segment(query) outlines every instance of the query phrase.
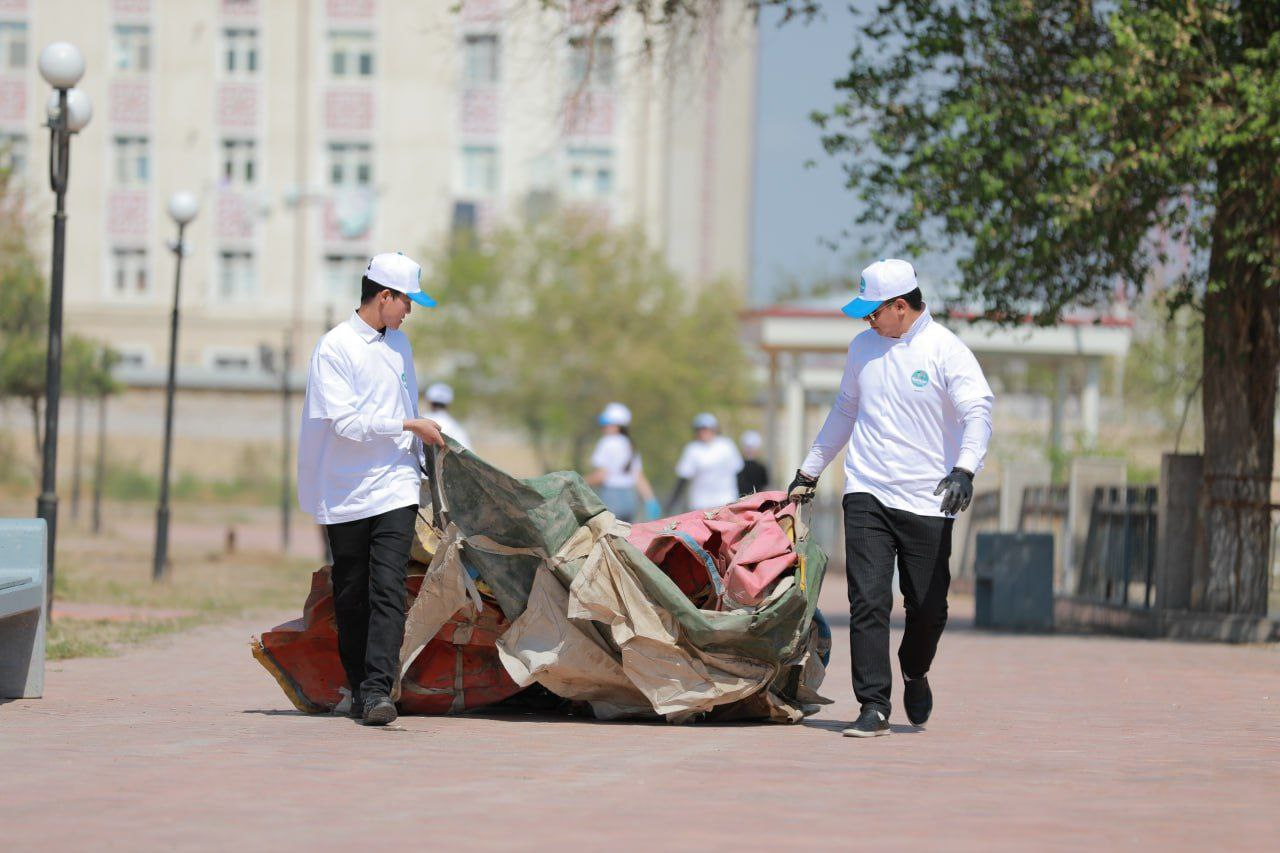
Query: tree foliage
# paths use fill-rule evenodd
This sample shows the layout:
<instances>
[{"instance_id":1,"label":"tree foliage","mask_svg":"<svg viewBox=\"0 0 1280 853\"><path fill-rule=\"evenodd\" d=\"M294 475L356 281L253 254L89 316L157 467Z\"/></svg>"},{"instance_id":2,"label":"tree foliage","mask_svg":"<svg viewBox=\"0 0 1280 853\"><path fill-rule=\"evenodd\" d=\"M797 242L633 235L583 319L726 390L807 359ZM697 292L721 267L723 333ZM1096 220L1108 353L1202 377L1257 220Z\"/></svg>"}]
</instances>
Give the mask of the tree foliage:
<instances>
[{"instance_id":1,"label":"tree foliage","mask_svg":"<svg viewBox=\"0 0 1280 853\"><path fill-rule=\"evenodd\" d=\"M713 284L695 291L684 285L637 231L604 229L584 215L567 213L517 227L499 229L485 239L461 239L440 257L430 287L438 292L440 307L415 327L416 351L425 361L443 355L462 404L473 403L494 417L525 431L545 470L585 466L587 452L597 433L596 416L609 400L624 401L634 412L633 434L651 477L662 482L689 433L689 418L702 409L728 413L747 401L749 365L738 335L736 294L725 284Z\"/></svg>"},{"instance_id":2,"label":"tree foliage","mask_svg":"<svg viewBox=\"0 0 1280 853\"><path fill-rule=\"evenodd\" d=\"M953 247L960 251L960 292L998 319L1012 320L1028 313L1047 324L1071 306L1104 303L1120 288L1139 292L1169 245L1188 247L1191 256L1169 306L1192 304L1203 316L1203 397L1209 574L1192 593L1193 602L1210 610L1265 613L1270 556L1269 489L1273 473L1276 382L1280 359L1280 181L1280 2L1213 0L887 0L857 29L849 73L836 84L844 99L832 113L817 115L828 151L843 161L849 185L866 203L862 220L881 223L908 255Z\"/></svg>"}]
</instances>

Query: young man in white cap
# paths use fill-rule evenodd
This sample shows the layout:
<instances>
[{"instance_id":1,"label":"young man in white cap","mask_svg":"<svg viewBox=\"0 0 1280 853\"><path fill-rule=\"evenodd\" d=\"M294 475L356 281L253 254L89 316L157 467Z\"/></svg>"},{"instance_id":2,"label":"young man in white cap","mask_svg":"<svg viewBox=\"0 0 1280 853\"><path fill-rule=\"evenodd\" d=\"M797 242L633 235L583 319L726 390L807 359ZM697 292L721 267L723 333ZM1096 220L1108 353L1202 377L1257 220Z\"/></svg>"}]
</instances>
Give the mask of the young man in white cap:
<instances>
[{"instance_id":1,"label":"young man in white cap","mask_svg":"<svg viewBox=\"0 0 1280 853\"><path fill-rule=\"evenodd\" d=\"M678 479L668 502L667 511L673 515L677 510L677 506L687 487L689 496L688 505L690 510L712 509L735 501L739 496L737 485L737 473L742 470L744 462L733 440L720 434L718 420L712 413L697 414L691 423L696 437L685 446L675 468Z\"/></svg>"},{"instance_id":2,"label":"young man in white cap","mask_svg":"<svg viewBox=\"0 0 1280 853\"><path fill-rule=\"evenodd\" d=\"M790 498L802 504L812 498L819 474L845 449L844 506L853 686L862 709L857 720L843 732L846 736L867 737L888 734L892 675L889 657L889 627L895 559L906 610L905 632L898 653L904 683L903 705L911 724L924 725L933 707L927 676L946 622L953 516L967 508L973 493L972 479L982 464L990 440L993 394L974 355L956 336L933 321L923 301L911 264L894 258L872 264L863 271L858 297L842 309L847 316L867 320L872 327L852 340L836 402L789 489Z\"/></svg>"},{"instance_id":3,"label":"young man in white cap","mask_svg":"<svg viewBox=\"0 0 1280 853\"><path fill-rule=\"evenodd\" d=\"M443 440L435 421L419 417L417 384L411 345L399 328L415 304L432 307L436 302L420 289L421 266L401 253L386 253L372 258L362 280L361 303L352 316L323 336L310 358L298 449L297 488L300 506L324 526L333 559L331 575L340 655L352 694L352 715L371 725L385 725L397 717L390 697L397 673L405 619L405 576L419 503L421 443L442 446Z\"/></svg>"},{"instance_id":4,"label":"young man in white cap","mask_svg":"<svg viewBox=\"0 0 1280 853\"><path fill-rule=\"evenodd\" d=\"M441 431L447 436L468 450L472 450L468 432L448 410L454 399L454 393L451 386L442 382L436 382L428 387L425 396L429 406L428 414L438 425Z\"/></svg>"}]
</instances>

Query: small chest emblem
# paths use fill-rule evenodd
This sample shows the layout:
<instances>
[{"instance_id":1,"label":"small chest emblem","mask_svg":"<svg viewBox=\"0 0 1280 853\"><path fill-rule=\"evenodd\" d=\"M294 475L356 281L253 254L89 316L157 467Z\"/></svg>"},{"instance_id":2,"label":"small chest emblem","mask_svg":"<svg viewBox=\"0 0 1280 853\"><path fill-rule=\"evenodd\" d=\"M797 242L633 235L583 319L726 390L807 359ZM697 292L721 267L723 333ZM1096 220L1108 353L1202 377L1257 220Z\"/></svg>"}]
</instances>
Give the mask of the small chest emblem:
<instances>
[{"instance_id":1,"label":"small chest emblem","mask_svg":"<svg viewBox=\"0 0 1280 853\"><path fill-rule=\"evenodd\" d=\"M407 389L407 376L405 372L402 372L400 377L401 381L403 387Z\"/></svg>"},{"instance_id":2,"label":"small chest emblem","mask_svg":"<svg viewBox=\"0 0 1280 853\"><path fill-rule=\"evenodd\" d=\"M929 384L929 376L924 370L916 370L911 376L911 383L915 388L920 389Z\"/></svg>"}]
</instances>

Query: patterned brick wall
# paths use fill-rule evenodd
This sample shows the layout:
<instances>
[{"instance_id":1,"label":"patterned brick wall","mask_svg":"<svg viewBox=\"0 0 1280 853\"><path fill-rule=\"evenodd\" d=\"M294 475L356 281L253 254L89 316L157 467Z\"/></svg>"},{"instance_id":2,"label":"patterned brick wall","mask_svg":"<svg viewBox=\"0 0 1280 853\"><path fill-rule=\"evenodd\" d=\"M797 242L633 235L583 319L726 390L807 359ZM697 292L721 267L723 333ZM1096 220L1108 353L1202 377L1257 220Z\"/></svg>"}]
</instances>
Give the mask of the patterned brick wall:
<instances>
[{"instance_id":1,"label":"patterned brick wall","mask_svg":"<svg viewBox=\"0 0 1280 853\"><path fill-rule=\"evenodd\" d=\"M565 134L572 136L599 139L611 137L614 131L615 100L612 93L585 91L567 97L564 108Z\"/></svg>"},{"instance_id":2,"label":"patterned brick wall","mask_svg":"<svg viewBox=\"0 0 1280 853\"><path fill-rule=\"evenodd\" d=\"M217 235L220 240L248 240L253 237L255 214L254 197L251 195L227 189L221 189L218 193L216 206L217 222Z\"/></svg>"},{"instance_id":3,"label":"patterned brick wall","mask_svg":"<svg viewBox=\"0 0 1280 853\"><path fill-rule=\"evenodd\" d=\"M331 18L356 20L373 18L376 11L375 0L326 0L326 13Z\"/></svg>"},{"instance_id":4,"label":"patterned brick wall","mask_svg":"<svg viewBox=\"0 0 1280 853\"><path fill-rule=\"evenodd\" d=\"M256 129L258 121L259 98L256 84L234 83L222 83L219 87L217 97L217 123L220 128L241 128Z\"/></svg>"},{"instance_id":5,"label":"patterned brick wall","mask_svg":"<svg viewBox=\"0 0 1280 853\"><path fill-rule=\"evenodd\" d=\"M330 131L372 131L374 124L374 100L373 91L366 89L334 88L327 91L325 95L325 130Z\"/></svg>"},{"instance_id":6,"label":"patterned brick wall","mask_svg":"<svg viewBox=\"0 0 1280 853\"><path fill-rule=\"evenodd\" d=\"M146 127L150 121L150 87L146 80L134 80L118 79L110 81L108 97L109 108L108 115L112 127L121 129Z\"/></svg>"},{"instance_id":7,"label":"patterned brick wall","mask_svg":"<svg viewBox=\"0 0 1280 853\"><path fill-rule=\"evenodd\" d=\"M148 191L144 189L117 189L108 192L106 210L107 221L106 228L108 235L113 241L129 240L144 241L149 237L149 214Z\"/></svg>"},{"instance_id":8,"label":"patterned brick wall","mask_svg":"<svg viewBox=\"0 0 1280 853\"><path fill-rule=\"evenodd\" d=\"M498 134L500 120L500 99L497 91L492 89L472 89L462 91L461 102L461 127L463 134L471 136L490 136Z\"/></svg>"},{"instance_id":9,"label":"patterned brick wall","mask_svg":"<svg viewBox=\"0 0 1280 853\"><path fill-rule=\"evenodd\" d=\"M5 75L0 77L0 123L20 126L25 124L27 105L27 83L23 76L16 75Z\"/></svg>"}]
</instances>

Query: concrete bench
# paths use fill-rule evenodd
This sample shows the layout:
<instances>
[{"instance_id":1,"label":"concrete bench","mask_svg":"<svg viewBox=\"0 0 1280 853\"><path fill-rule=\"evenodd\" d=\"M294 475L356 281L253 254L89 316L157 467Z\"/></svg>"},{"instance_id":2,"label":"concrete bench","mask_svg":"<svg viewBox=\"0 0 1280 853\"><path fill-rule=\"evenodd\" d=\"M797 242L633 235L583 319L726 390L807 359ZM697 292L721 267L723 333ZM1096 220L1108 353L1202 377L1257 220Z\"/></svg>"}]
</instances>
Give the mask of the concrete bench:
<instances>
[{"instance_id":1,"label":"concrete bench","mask_svg":"<svg viewBox=\"0 0 1280 853\"><path fill-rule=\"evenodd\" d=\"M41 519L0 519L0 699L39 698L43 693L46 583L46 523Z\"/></svg>"}]
</instances>

